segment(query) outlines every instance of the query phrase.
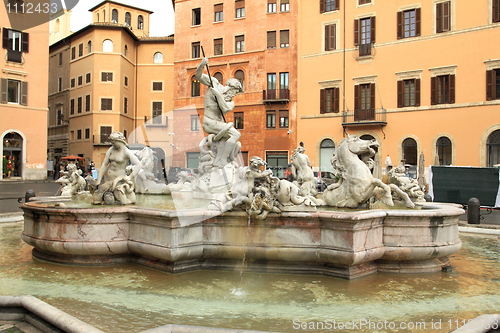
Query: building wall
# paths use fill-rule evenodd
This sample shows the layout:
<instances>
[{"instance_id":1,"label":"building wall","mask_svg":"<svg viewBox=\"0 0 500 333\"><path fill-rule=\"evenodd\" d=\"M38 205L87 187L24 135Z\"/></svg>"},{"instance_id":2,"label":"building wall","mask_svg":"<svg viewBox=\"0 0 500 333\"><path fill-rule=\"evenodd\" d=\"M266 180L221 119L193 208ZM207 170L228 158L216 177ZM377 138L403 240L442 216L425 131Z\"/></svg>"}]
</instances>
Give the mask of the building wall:
<instances>
[{"instance_id":1,"label":"building wall","mask_svg":"<svg viewBox=\"0 0 500 333\"><path fill-rule=\"evenodd\" d=\"M139 37L149 36L150 31L149 28L150 26L149 15L154 12L130 6L123 5L119 3L112 1L106 1L95 7L92 11L92 23L112 22L112 10L115 9L118 11L118 25L125 25L125 13L130 13L131 17L131 22L132 32ZM139 29L138 22L138 16L142 14L143 20L143 29Z\"/></svg>"},{"instance_id":2,"label":"building wall","mask_svg":"<svg viewBox=\"0 0 500 333\"><path fill-rule=\"evenodd\" d=\"M47 153L47 129L48 91L48 46L49 26L47 22L20 32L29 33L29 51L22 53L22 62L7 61L7 49L2 44L0 65L2 69L0 73L0 79L14 80L21 82L27 82L27 102L25 106L18 103L0 103L0 139L4 142L5 135L9 133L16 133L23 139L16 168L21 171L10 175L16 174L23 179L45 179L47 175L47 165L46 161ZM0 7L0 25L2 29L12 29L4 6ZM8 151L1 144L2 156L8 155ZM4 179L3 166L2 162L0 175L0 179ZM23 20L28 19L19 13L18 19Z\"/></svg>"},{"instance_id":3,"label":"building wall","mask_svg":"<svg viewBox=\"0 0 500 333\"><path fill-rule=\"evenodd\" d=\"M266 160L266 151L280 151L289 156L297 146L296 134L297 40L297 29L298 9L296 1L290 1L290 11L281 13L278 5L277 13L267 14L267 0L245 1L245 18L235 18L235 1L229 1L191 0L193 1L175 1L176 21L176 38L174 55L176 84L174 94L174 107L179 118L175 117L176 131L174 142L178 149L174 158L174 166L186 166L186 152L197 152L201 132L190 131L190 119L194 109L203 120L203 100L206 89L202 84L200 97L191 97L191 80L202 57L193 57L191 44L199 41L209 59L210 74L221 73L225 81L234 76L236 71L242 70L245 76L244 85L245 91L234 98L236 106L232 112L226 115L226 122L234 122L234 112L244 112L244 129L239 129L241 135L240 141L242 145L241 151L247 153L249 158L259 155ZM288 72L290 96L287 102L276 102L264 103L263 92L267 87L267 73L276 73L279 78L280 72ZM289 110L289 127L266 129L266 110ZM267 31L277 31L277 49L267 49ZM289 47L280 48L279 39L280 30L289 30ZM214 5L223 3L223 22L214 22ZM238 54L235 49L235 37L244 35L245 51ZM214 39L223 38L223 54L214 56ZM194 8L201 8L201 24L196 26L191 25ZM177 129L179 125L183 129L182 133Z\"/></svg>"},{"instance_id":4,"label":"building wall","mask_svg":"<svg viewBox=\"0 0 500 333\"><path fill-rule=\"evenodd\" d=\"M404 158L401 146L404 139L411 137L417 142L417 154L424 153L427 166L433 164L436 156L436 140L442 136L448 137L452 143L452 165L486 166L485 137L499 127L500 119L497 114L500 100L486 101L486 71L490 61L500 59L500 46L491 42L499 33L500 25L491 21L491 2L483 1L475 3L473 11L465 2L451 0L451 31L436 34L436 1L418 3L407 1L374 1L370 4L359 6L356 1L340 3L340 10L320 14L319 0L312 3L300 3L299 44L298 139L303 141L314 166L319 167L321 141L329 137L337 146L346 134L370 134L382 144L378 152L383 162L388 154L396 165ZM373 124L342 127L344 111L352 113L354 108L355 86L364 80L376 82L375 110L386 109L386 125ZM376 16L376 38L370 57L359 57L359 48L354 45L354 20L367 16ZM455 103L431 105L431 77L449 72L455 74ZM407 74L420 79L421 106L398 107L397 82ZM421 15L421 36L397 39L397 12L420 7ZM339 86L341 99L339 113L320 114L320 90L330 84ZM325 24L337 23L337 50L324 51ZM341 101L344 94L345 104Z\"/></svg>"}]
</instances>

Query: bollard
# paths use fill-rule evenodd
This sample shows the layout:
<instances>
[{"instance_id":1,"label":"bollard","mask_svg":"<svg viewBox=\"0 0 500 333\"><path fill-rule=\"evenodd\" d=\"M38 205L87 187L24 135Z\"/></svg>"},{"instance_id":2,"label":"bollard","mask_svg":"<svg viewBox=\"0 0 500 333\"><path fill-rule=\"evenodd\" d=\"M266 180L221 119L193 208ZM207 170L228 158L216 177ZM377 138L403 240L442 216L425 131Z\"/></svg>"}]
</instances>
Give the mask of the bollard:
<instances>
[{"instance_id":1,"label":"bollard","mask_svg":"<svg viewBox=\"0 0 500 333\"><path fill-rule=\"evenodd\" d=\"M34 191L30 189L31 190L26 191L25 196L25 203L29 202L31 197L36 197L35 193Z\"/></svg>"},{"instance_id":2,"label":"bollard","mask_svg":"<svg viewBox=\"0 0 500 333\"><path fill-rule=\"evenodd\" d=\"M432 202L432 198L429 194L425 194L424 197L425 201L428 202Z\"/></svg>"},{"instance_id":3,"label":"bollard","mask_svg":"<svg viewBox=\"0 0 500 333\"><path fill-rule=\"evenodd\" d=\"M467 220L469 224L480 224L480 201L476 198L472 198L468 200L467 215Z\"/></svg>"}]
</instances>

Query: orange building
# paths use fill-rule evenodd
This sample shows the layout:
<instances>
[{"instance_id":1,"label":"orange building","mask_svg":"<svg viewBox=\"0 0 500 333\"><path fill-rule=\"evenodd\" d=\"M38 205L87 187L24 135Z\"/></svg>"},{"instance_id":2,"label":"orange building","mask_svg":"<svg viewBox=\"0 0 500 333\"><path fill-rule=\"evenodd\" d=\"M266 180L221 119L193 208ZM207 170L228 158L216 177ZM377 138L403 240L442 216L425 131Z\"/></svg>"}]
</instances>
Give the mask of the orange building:
<instances>
[{"instance_id":1,"label":"orange building","mask_svg":"<svg viewBox=\"0 0 500 333\"><path fill-rule=\"evenodd\" d=\"M110 145L108 135L115 131L124 133L130 144L144 144L156 148L159 158L165 160L166 165L170 164L172 137L168 135L170 126L168 113L173 109L173 37L149 37L149 16L153 12L112 1L104 1L91 9L93 20L92 24L64 38L50 47L51 64L49 102L50 113L49 122L49 158L56 160L68 154L78 155L94 162L99 168Z\"/></svg>"},{"instance_id":2,"label":"orange building","mask_svg":"<svg viewBox=\"0 0 500 333\"><path fill-rule=\"evenodd\" d=\"M202 47L209 60L210 74L224 84L228 78L237 78L241 81L245 91L234 98L236 108L226 116L226 122L232 122L241 135L243 161L246 165L252 156L260 156L266 160L269 166L282 176L283 170L277 171L288 164L290 155L297 146L296 134L297 96L297 29L298 11L297 0L176 0L175 5L175 41L174 62L176 83L174 88L175 128L174 143L176 147L173 166L197 167L198 145L204 134L200 123L203 118L203 100L206 88L195 79L195 71L202 58ZM191 129L180 132L176 129Z\"/></svg>"},{"instance_id":3,"label":"orange building","mask_svg":"<svg viewBox=\"0 0 500 333\"><path fill-rule=\"evenodd\" d=\"M333 150L346 135L351 134L375 139L380 143L379 154L382 164L388 155L395 166L402 162L416 166L418 157L423 151L427 165L493 166L500 163L500 44L495 42L500 34L500 8L498 0L475 1L471 8L472 3L455 0L434 0L430 1L390 0L314 0L299 2L298 47L298 140L302 140L315 167L327 170L331 169L330 160Z\"/></svg>"},{"instance_id":4,"label":"orange building","mask_svg":"<svg viewBox=\"0 0 500 333\"><path fill-rule=\"evenodd\" d=\"M1 149L3 162L1 166L0 179L12 178L41 180L47 178L47 133L45 129L47 124L47 112L48 52L49 30L48 15L30 13L21 11L15 12L15 5L21 5L22 1L9 0L5 2L12 7L0 6L0 25L2 32L2 50L0 79L1 89L0 112L0 137L2 141ZM10 8L12 14L8 15L6 8Z\"/></svg>"}]
</instances>

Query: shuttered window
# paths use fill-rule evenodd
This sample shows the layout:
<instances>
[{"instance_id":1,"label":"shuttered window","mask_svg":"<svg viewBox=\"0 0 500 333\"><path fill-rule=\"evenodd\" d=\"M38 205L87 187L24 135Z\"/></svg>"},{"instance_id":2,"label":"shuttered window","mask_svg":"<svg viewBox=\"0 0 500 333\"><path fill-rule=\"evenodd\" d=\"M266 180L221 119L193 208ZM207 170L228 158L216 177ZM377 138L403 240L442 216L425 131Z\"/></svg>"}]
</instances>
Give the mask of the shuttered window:
<instances>
[{"instance_id":1,"label":"shuttered window","mask_svg":"<svg viewBox=\"0 0 500 333\"><path fill-rule=\"evenodd\" d=\"M235 53L245 52L243 51L245 51L244 42L245 42L244 37L243 35L239 36L236 36L235 39Z\"/></svg>"},{"instance_id":2,"label":"shuttered window","mask_svg":"<svg viewBox=\"0 0 500 333\"><path fill-rule=\"evenodd\" d=\"M214 22L222 22L223 20L223 4L218 4L214 5Z\"/></svg>"},{"instance_id":3,"label":"shuttered window","mask_svg":"<svg viewBox=\"0 0 500 333\"><path fill-rule=\"evenodd\" d=\"M275 49L276 47L276 31L268 31L267 34L267 48L270 49Z\"/></svg>"},{"instance_id":4,"label":"shuttered window","mask_svg":"<svg viewBox=\"0 0 500 333\"><path fill-rule=\"evenodd\" d=\"M493 23L498 22L500 22L500 0L493 0L492 3L492 21Z\"/></svg>"},{"instance_id":5,"label":"shuttered window","mask_svg":"<svg viewBox=\"0 0 500 333\"><path fill-rule=\"evenodd\" d=\"M336 24L332 24L328 25L325 25L325 51L335 50L336 48Z\"/></svg>"},{"instance_id":6,"label":"shuttered window","mask_svg":"<svg viewBox=\"0 0 500 333\"><path fill-rule=\"evenodd\" d=\"M362 19L358 19L354 21L354 43L355 45L375 43L375 29L376 17L369 17Z\"/></svg>"},{"instance_id":7,"label":"shuttered window","mask_svg":"<svg viewBox=\"0 0 500 333\"><path fill-rule=\"evenodd\" d=\"M101 110L106 110L111 111L112 109L112 99L110 98L101 98Z\"/></svg>"},{"instance_id":8,"label":"shuttered window","mask_svg":"<svg viewBox=\"0 0 500 333\"><path fill-rule=\"evenodd\" d=\"M397 12L397 38L399 39L413 37L421 35L421 8L417 8L412 10Z\"/></svg>"},{"instance_id":9,"label":"shuttered window","mask_svg":"<svg viewBox=\"0 0 500 333\"><path fill-rule=\"evenodd\" d=\"M245 0L237 0L235 3L235 18L244 18L245 16Z\"/></svg>"},{"instance_id":10,"label":"shuttered window","mask_svg":"<svg viewBox=\"0 0 500 333\"><path fill-rule=\"evenodd\" d=\"M339 10L340 6L340 0L320 0L320 13L328 12L332 11Z\"/></svg>"},{"instance_id":11,"label":"shuttered window","mask_svg":"<svg viewBox=\"0 0 500 333\"><path fill-rule=\"evenodd\" d=\"M420 79L409 79L407 80L402 80L398 81L398 92L397 90L398 97L397 104L399 108L401 107L420 106Z\"/></svg>"},{"instance_id":12,"label":"shuttered window","mask_svg":"<svg viewBox=\"0 0 500 333\"><path fill-rule=\"evenodd\" d=\"M455 75L440 75L442 76L431 77L431 105L444 104L451 104L455 103Z\"/></svg>"},{"instance_id":13,"label":"shuttered window","mask_svg":"<svg viewBox=\"0 0 500 333\"><path fill-rule=\"evenodd\" d=\"M436 33L446 32L451 30L451 6L449 1L445 2L444 2L436 4Z\"/></svg>"},{"instance_id":14,"label":"shuttered window","mask_svg":"<svg viewBox=\"0 0 500 333\"><path fill-rule=\"evenodd\" d=\"M223 53L223 39L221 38L217 38L219 39L214 39L214 55L222 55Z\"/></svg>"},{"instance_id":15,"label":"shuttered window","mask_svg":"<svg viewBox=\"0 0 500 333\"><path fill-rule=\"evenodd\" d=\"M500 99L500 69L494 69L486 72L486 100L491 100Z\"/></svg>"},{"instance_id":16,"label":"shuttered window","mask_svg":"<svg viewBox=\"0 0 500 333\"><path fill-rule=\"evenodd\" d=\"M375 120L375 83L369 83L367 84L361 84L355 86L355 100L354 121Z\"/></svg>"},{"instance_id":17,"label":"shuttered window","mask_svg":"<svg viewBox=\"0 0 500 333\"><path fill-rule=\"evenodd\" d=\"M288 48L289 46L289 30L281 30L280 33L280 48Z\"/></svg>"},{"instance_id":18,"label":"shuttered window","mask_svg":"<svg viewBox=\"0 0 500 333\"><path fill-rule=\"evenodd\" d=\"M281 0L280 5L280 11L283 12L289 12L290 9L289 0Z\"/></svg>"},{"instance_id":19,"label":"shuttered window","mask_svg":"<svg viewBox=\"0 0 500 333\"><path fill-rule=\"evenodd\" d=\"M320 112L321 114L328 113L338 113L339 111L339 88L327 88L325 89L321 89L320 92Z\"/></svg>"},{"instance_id":20,"label":"shuttered window","mask_svg":"<svg viewBox=\"0 0 500 333\"><path fill-rule=\"evenodd\" d=\"M24 82L20 81L1 78L1 103L6 104L6 103L19 104L27 107L28 87L28 82Z\"/></svg>"}]
</instances>

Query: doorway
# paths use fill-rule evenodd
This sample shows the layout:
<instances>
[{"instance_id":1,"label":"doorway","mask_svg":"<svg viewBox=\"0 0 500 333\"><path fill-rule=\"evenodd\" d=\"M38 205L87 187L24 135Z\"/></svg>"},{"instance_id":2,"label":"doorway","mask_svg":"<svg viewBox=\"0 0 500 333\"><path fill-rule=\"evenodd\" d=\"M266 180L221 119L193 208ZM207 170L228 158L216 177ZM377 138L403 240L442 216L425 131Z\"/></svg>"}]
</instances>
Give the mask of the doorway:
<instances>
[{"instance_id":1,"label":"doorway","mask_svg":"<svg viewBox=\"0 0 500 333\"><path fill-rule=\"evenodd\" d=\"M2 171L3 175L3 178L22 177L22 151L23 141L22 137L18 134L14 132L10 132L5 135L2 140L3 144L3 167Z\"/></svg>"}]
</instances>

